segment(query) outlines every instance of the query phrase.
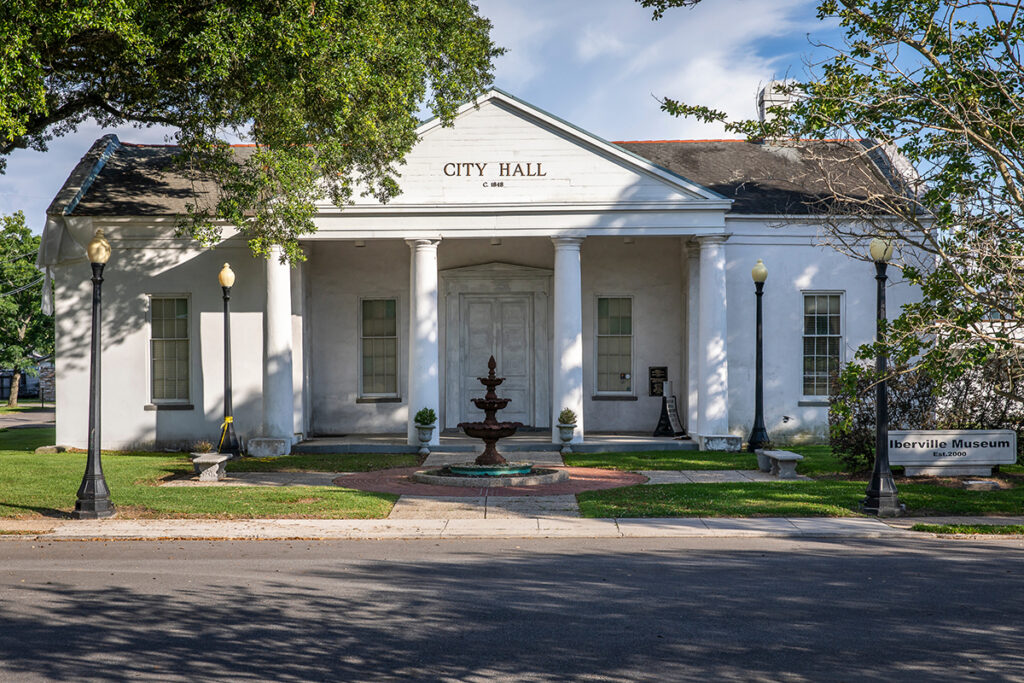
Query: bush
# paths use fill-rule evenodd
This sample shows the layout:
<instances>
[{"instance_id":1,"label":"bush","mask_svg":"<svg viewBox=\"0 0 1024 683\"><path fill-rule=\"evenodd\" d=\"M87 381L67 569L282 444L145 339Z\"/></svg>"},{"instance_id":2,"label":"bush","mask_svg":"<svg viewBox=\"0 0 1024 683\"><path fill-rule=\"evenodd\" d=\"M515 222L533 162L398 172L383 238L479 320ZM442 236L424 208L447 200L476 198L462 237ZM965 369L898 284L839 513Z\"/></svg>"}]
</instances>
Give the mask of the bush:
<instances>
[{"instance_id":1,"label":"bush","mask_svg":"<svg viewBox=\"0 0 1024 683\"><path fill-rule=\"evenodd\" d=\"M829 417L829 442L834 454L851 473L872 469L875 453L875 404L876 386L879 378L873 367L850 363L838 374L830 400ZM937 429L935 382L925 373L896 367L895 374L888 379L887 390L889 413L889 429Z\"/></svg>"},{"instance_id":2,"label":"bush","mask_svg":"<svg viewBox=\"0 0 1024 683\"><path fill-rule=\"evenodd\" d=\"M415 424L422 426L429 426L435 423L437 419L435 411L430 408L423 408L415 414L414 419Z\"/></svg>"},{"instance_id":3,"label":"bush","mask_svg":"<svg viewBox=\"0 0 1024 683\"><path fill-rule=\"evenodd\" d=\"M1019 438L1024 429L1024 405L1010 397L1021 393L1019 386L1013 386L1009 367L1003 362L996 360L983 367L970 370L957 379L940 386L923 371L897 367L888 381L889 430L969 429L1011 429L1018 433L1018 462L1024 462L1024 439ZM873 368L851 363L844 367L837 379L829 411L829 441L834 455L852 472L868 470L873 466L875 451L875 388L877 376Z\"/></svg>"},{"instance_id":4,"label":"bush","mask_svg":"<svg viewBox=\"0 0 1024 683\"><path fill-rule=\"evenodd\" d=\"M571 424L576 424L577 420L577 416L575 412L568 408L564 408L560 413L558 419L558 423L567 425Z\"/></svg>"}]
</instances>

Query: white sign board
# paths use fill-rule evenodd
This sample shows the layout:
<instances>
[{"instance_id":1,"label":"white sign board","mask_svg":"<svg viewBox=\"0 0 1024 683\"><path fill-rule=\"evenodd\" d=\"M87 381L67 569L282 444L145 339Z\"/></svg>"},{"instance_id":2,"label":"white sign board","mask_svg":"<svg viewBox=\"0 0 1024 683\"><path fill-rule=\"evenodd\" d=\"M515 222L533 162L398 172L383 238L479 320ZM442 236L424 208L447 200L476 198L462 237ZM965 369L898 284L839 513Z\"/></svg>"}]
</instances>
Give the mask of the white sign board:
<instances>
[{"instance_id":1,"label":"white sign board","mask_svg":"<svg viewBox=\"0 0 1024 683\"><path fill-rule=\"evenodd\" d=\"M1012 430L933 430L929 431L888 431L888 448L890 465L905 466L907 476L941 475L990 475L992 465L1016 463L1017 453L1016 433Z\"/></svg>"}]
</instances>

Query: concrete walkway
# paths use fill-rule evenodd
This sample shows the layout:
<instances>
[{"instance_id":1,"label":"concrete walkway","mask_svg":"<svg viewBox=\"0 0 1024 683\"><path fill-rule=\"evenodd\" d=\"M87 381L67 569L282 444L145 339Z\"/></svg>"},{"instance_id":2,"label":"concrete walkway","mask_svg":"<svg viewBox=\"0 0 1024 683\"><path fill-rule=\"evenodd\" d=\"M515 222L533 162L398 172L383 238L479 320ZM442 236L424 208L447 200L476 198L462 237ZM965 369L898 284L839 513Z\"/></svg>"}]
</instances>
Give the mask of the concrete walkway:
<instances>
[{"instance_id":1,"label":"concrete walkway","mask_svg":"<svg viewBox=\"0 0 1024 683\"><path fill-rule=\"evenodd\" d=\"M0 414L0 429L13 428L23 428L46 427L54 426L55 422L55 409L51 407L42 409L35 409L28 411L22 411Z\"/></svg>"}]
</instances>

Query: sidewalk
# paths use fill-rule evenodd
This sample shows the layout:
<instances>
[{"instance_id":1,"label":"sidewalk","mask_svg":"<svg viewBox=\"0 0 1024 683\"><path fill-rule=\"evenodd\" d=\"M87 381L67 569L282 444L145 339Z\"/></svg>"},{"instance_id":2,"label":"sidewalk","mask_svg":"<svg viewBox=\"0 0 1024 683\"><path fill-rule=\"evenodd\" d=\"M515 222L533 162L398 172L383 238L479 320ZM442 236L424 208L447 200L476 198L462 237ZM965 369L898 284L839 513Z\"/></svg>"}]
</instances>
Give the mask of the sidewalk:
<instances>
[{"instance_id":1,"label":"sidewalk","mask_svg":"<svg viewBox=\"0 0 1024 683\"><path fill-rule=\"evenodd\" d=\"M162 540L173 539L262 540L287 539L359 539L534 538L726 538L749 537L803 538L908 538L932 536L907 530L874 518L682 518L660 519L584 519L557 517L470 519L390 519L368 520L269 519L257 520L202 520L182 519L77 521L73 520L0 520L0 531L16 532L12 535L0 534L0 539L68 540L117 539ZM913 523L928 523L928 518L914 518Z\"/></svg>"}]
</instances>

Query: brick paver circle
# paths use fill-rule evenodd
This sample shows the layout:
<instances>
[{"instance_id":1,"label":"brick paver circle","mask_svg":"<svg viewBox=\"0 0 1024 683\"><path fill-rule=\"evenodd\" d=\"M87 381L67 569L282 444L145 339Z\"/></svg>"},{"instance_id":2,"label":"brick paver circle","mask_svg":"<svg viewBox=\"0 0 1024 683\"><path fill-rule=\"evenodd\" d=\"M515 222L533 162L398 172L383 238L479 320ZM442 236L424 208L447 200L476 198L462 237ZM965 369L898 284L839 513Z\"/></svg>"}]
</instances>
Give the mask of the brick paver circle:
<instances>
[{"instance_id":1,"label":"brick paver circle","mask_svg":"<svg viewBox=\"0 0 1024 683\"><path fill-rule=\"evenodd\" d=\"M614 488L641 484L647 481L647 477L636 473L605 469L562 467L569 475L569 480L553 484L522 487L497 487L487 488L453 487L418 483L411 479L411 474L425 468L413 467L356 473L335 478L334 483L342 487L366 491L404 495L450 497L466 497L475 496L506 497L547 496L574 494L586 491Z\"/></svg>"}]
</instances>

